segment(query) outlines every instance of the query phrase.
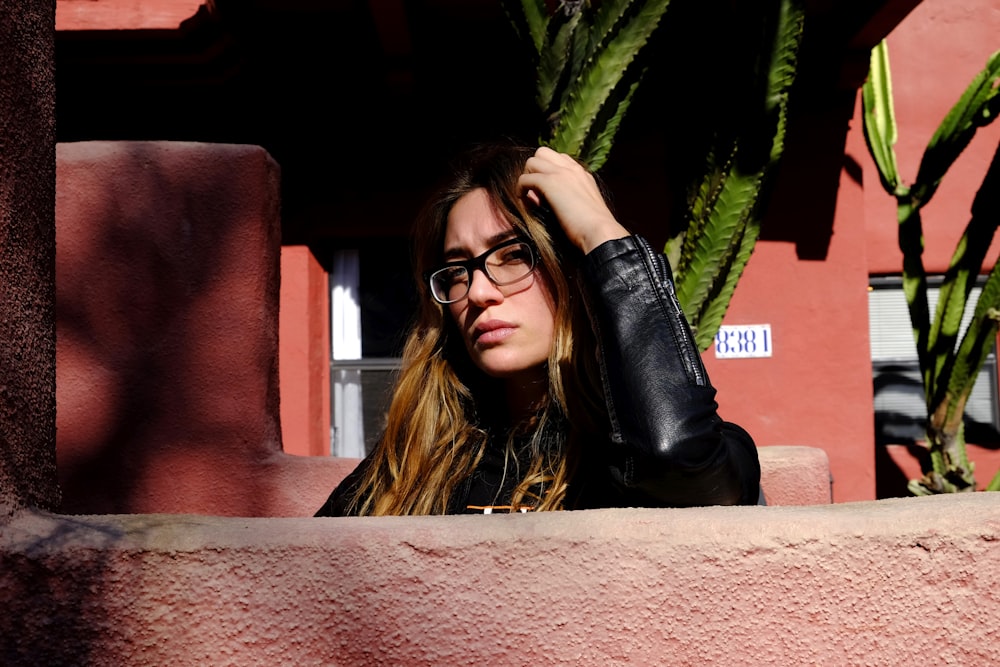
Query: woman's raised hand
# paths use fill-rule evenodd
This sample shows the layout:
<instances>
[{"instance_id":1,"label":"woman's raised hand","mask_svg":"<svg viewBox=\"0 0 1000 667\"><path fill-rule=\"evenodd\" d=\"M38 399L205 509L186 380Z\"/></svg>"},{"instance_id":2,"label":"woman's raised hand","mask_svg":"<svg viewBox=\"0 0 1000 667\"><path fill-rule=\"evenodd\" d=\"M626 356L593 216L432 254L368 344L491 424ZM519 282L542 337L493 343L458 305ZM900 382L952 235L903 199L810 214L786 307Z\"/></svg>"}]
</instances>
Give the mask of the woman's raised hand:
<instances>
[{"instance_id":1,"label":"woman's raised hand","mask_svg":"<svg viewBox=\"0 0 1000 667\"><path fill-rule=\"evenodd\" d=\"M526 197L536 205L546 204L556 216L569 239L586 254L606 241L625 237L630 234L615 218L608 207L592 174L570 156L541 146L527 162L519 183Z\"/></svg>"}]
</instances>

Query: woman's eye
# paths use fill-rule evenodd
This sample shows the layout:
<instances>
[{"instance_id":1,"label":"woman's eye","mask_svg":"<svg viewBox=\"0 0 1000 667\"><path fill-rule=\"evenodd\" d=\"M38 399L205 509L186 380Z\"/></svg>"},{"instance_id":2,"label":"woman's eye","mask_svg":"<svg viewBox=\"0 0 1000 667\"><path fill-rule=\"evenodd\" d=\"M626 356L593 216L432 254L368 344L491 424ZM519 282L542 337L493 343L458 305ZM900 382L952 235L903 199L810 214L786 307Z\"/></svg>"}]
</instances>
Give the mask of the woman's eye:
<instances>
[{"instance_id":1,"label":"woman's eye","mask_svg":"<svg viewBox=\"0 0 1000 667\"><path fill-rule=\"evenodd\" d=\"M530 261L530 255L528 250L524 246L520 246L507 249L505 249L498 254L498 262L502 264L523 263Z\"/></svg>"},{"instance_id":2,"label":"woman's eye","mask_svg":"<svg viewBox=\"0 0 1000 667\"><path fill-rule=\"evenodd\" d=\"M452 267L444 271L441 278L443 283L451 285L456 285L465 282L465 269L461 267Z\"/></svg>"}]
</instances>

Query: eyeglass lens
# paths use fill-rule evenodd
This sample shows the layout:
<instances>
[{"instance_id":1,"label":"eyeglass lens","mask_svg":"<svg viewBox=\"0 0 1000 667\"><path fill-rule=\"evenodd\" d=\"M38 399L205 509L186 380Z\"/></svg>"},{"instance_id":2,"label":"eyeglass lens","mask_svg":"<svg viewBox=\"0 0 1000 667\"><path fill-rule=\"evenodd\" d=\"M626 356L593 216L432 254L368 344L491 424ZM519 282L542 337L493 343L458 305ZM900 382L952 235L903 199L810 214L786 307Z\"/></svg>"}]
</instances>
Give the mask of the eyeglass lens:
<instances>
[{"instance_id":1,"label":"eyeglass lens","mask_svg":"<svg viewBox=\"0 0 1000 667\"><path fill-rule=\"evenodd\" d=\"M432 274L429 281L432 293L435 299L442 303L453 303L465 297L470 289L472 272L476 269L482 269L492 283L498 286L509 285L526 277L534 270L534 256L530 246L527 242L514 239L501 244L472 259L448 265Z\"/></svg>"}]
</instances>

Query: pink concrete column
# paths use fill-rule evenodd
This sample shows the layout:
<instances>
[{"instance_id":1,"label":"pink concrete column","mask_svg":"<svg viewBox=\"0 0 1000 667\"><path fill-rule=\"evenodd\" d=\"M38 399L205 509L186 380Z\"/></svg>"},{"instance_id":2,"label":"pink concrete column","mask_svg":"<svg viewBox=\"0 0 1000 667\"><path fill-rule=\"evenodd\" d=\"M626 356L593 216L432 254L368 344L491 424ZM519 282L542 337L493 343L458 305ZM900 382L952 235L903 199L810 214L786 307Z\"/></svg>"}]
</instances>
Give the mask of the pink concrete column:
<instances>
[{"instance_id":1,"label":"pink concrete column","mask_svg":"<svg viewBox=\"0 0 1000 667\"><path fill-rule=\"evenodd\" d=\"M279 377L281 396L280 408L283 450L288 454L311 456L330 455L330 335L327 274L307 246L283 246L281 250L281 272L279 326Z\"/></svg>"},{"instance_id":2,"label":"pink concrete column","mask_svg":"<svg viewBox=\"0 0 1000 667\"><path fill-rule=\"evenodd\" d=\"M57 30L130 30L175 29L185 20L195 15L200 7L210 4L205 0L89 0L85 2L57 2L56 20Z\"/></svg>"},{"instance_id":3,"label":"pink concrete column","mask_svg":"<svg viewBox=\"0 0 1000 667\"><path fill-rule=\"evenodd\" d=\"M0 518L28 505L50 509L60 502L55 469L54 193L55 186L54 51L54 0L0 0L0 265Z\"/></svg>"},{"instance_id":4,"label":"pink concrete column","mask_svg":"<svg viewBox=\"0 0 1000 667\"><path fill-rule=\"evenodd\" d=\"M263 498L254 464L280 453L277 341L280 228L278 195L279 167L264 150L257 146L163 142L61 142L57 148L58 428L59 474L66 512L191 511L236 504L226 498Z\"/></svg>"},{"instance_id":5,"label":"pink concrete column","mask_svg":"<svg viewBox=\"0 0 1000 667\"><path fill-rule=\"evenodd\" d=\"M248 516L303 516L312 514L357 460L286 455L283 451L279 407L279 166L258 146L180 142L92 142L58 144L56 203L57 246L58 474L65 498L59 510L68 514L113 513L194 513ZM325 280L315 259L289 252L282 339L286 342L284 363L295 371L284 383L292 437L299 447L316 446L328 428L325 328Z\"/></svg>"}]
</instances>

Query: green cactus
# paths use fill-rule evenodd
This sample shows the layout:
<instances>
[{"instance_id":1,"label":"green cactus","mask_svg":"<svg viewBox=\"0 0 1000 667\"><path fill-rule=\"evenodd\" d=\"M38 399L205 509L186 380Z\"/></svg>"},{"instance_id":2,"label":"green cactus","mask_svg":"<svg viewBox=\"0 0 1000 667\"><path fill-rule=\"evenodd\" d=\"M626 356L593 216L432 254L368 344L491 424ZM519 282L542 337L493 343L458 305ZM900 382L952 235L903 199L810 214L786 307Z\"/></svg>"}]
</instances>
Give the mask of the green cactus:
<instances>
[{"instance_id":1,"label":"green cactus","mask_svg":"<svg viewBox=\"0 0 1000 667\"><path fill-rule=\"evenodd\" d=\"M924 245L921 208L929 202L947 171L972 139L977 129L992 122L1000 109L1000 51L993 54L939 126L924 152L915 182L907 187L899 178L893 146L897 136L893 107L888 50L884 41L872 51L870 74L863 88L864 126L869 150L878 169L883 188L896 199L900 249L903 253L903 286L914 334L927 408L926 437L932 466L920 480L910 480L909 491L916 495L975 490L974 464L967 457L963 420L965 406L982 365L995 345L1000 307L1000 261L995 264L981 292L969 328L958 343L959 326L968 306L968 299L1000 220L1000 146L995 154L972 205L972 215L956 247L943 282L934 319L930 317L927 295L927 278L922 259ZM988 485L986 490L1000 490L1000 473Z\"/></svg>"},{"instance_id":2,"label":"green cactus","mask_svg":"<svg viewBox=\"0 0 1000 667\"><path fill-rule=\"evenodd\" d=\"M785 0L772 5L777 10L770 14L760 9L746 21L758 21L761 40L753 47L756 60L754 71L761 85L749 87L741 104L733 106L734 114L725 130L716 134L703 172L694 186L683 231L667 241L666 251L675 270L678 297L702 351L710 346L720 326L738 281L758 239L762 214L776 168L784 148L789 95L797 70L797 56L803 35L804 9L800 2Z\"/></svg>"},{"instance_id":3,"label":"green cactus","mask_svg":"<svg viewBox=\"0 0 1000 667\"><path fill-rule=\"evenodd\" d=\"M803 32L804 9L802 0L773 0L741 6L728 6L718 10L737 12L741 33L757 35L739 59L753 65L747 72L730 63L727 77L751 83L743 87L728 85L729 96L719 101L732 112L722 117L723 126L703 141L708 155L685 180L693 184L680 232L668 241L666 251L673 266L679 299L703 351L712 344L739 278L757 240L763 207L776 165L782 153L789 93L797 68L796 58ZM597 172L606 160L618 128L648 67L648 58L639 59L665 14L670 0L604 0L595 11L588 0L562 1L550 16L545 0L519 0L519 12L510 0L504 0L506 12L523 41L531 44L536 61L538 106L547 124L541 143L576 156Z\"/></svg>"},{"instance_id":4,"label":"green cactus","mask_svg":"<svg viewBox=\"0 0 1000 667\"><path fill-rule=\"evenodd\" d=\"M544 0L520 0L518 13L513 5L513 0L504 0L505 11L522 39L531 43L536 57L537 89L536 101L547 122L547 127L541 143L575 156L596 172L603 166L620 123L646 69L635 60L657 28L670 0L604 0L595 10L587 0L563 1L550 17Z\"/></svg>"}]
</instances>

